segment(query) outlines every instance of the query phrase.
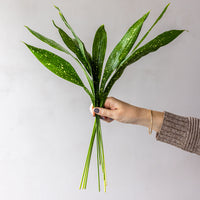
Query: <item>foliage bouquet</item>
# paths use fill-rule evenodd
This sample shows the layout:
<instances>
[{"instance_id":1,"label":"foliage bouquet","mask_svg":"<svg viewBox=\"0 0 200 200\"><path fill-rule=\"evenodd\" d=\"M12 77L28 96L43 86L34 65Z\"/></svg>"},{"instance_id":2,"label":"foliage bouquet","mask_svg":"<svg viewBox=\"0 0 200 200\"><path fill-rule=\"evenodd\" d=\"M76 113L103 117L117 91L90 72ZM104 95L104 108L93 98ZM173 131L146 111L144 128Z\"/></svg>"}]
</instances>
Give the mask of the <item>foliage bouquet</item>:
<instances>
[{"instance_id":1,"label":"foliage bouquet","mask_svg":"<svg viewBox=\"0 0 200 200\"><path fill-rule=\"evenodd\" d=\"M72 36L69 35L53 21L53 24L58 31L66 47L59 44L53 40L46 37L26 26L25 26L34 36L56 49L65 53L76 61L85 75L89 84L90 89L85 85L73 67L69 62L57 55L47 50L35 47L25 43L25 44L29 49L42 64L51 71L60 77L77 85L84 89L89 96L94 107L103 107L105 101L114 83L120 78L127 66L134 63L145 55L155 51L161 47L168 44L181 34L185 30L169 30L160 34L139 48L139 46L159 20L160 20L167 9L169 5L168 4L147 32L135 46L133 49L133 47L139 35L144 22L147 18L150 12L146 13L131 26L111 52L107 60L104 69L103 66L107 43L107 36L104 25L100 26L96 32L93 43L92 50L92 55L87 51L84 44L74 31L59 8L55 6L58 11L61 18L69 31L71 32ZM98 185L99 192L100 190L100 167L102 170L104 185L104 191L106 191L106 175L105 160L101 127L100 119L98 115L96 115L86 160L80 185L80 189L86 189L89 169L93 146L96 137L97 159Z\"/></svg>"}]
</instances>

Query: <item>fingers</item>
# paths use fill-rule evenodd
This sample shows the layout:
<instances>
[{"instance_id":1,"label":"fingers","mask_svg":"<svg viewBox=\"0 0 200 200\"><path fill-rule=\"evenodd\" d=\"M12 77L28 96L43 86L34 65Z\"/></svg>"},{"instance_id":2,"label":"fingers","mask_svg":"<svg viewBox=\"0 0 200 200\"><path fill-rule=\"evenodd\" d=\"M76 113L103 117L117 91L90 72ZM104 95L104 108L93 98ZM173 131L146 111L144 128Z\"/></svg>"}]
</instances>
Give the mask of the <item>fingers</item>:
<instances>
[{"instance_id":1,"label":"fingers","mask_svg":"<svg viewBox=\"0 0 200 200\"><path fill-rule=\"evenodd\" d=\"M104 117L105 116L100 116L100 120L101 119L109 123L113 121L113 119L112 118Z\"/></svg>"},{"instance_id":2,"label":"fingers","mask_svg":"<svg viewBox=\"0 0 200 200\"><path fill-rule=\"evenodd\" d=\"M113 118L112 119L114 118L114 114L115 110L106 109L106 108L95 107L93 110L95 114L109 118Z\"/></svg>"},{"instance_id":3,"label":"fingers","mask_svg":"<svg viewBox=\"0 0 200 200\"><path fill-rule=\"evenodd\" d=\"M116 109L116 106L118 105L116 105L118 101L117 100L116 98L112 97L107 97L106 101L105 99L104 107L107 108L112 109Z\"/></svg>"},{"instance_id":4,"label":"fingers","mask_svg":"<svg viewBox=\"0 0 200 200\"><path fill-rule=\"evenodd\" d=\"M96 114L99 114L100 118L101 119L107 122L112 122L113 120L113 119L107 116L102 115L99 113L95 113L94 111L95 107L94 109L93 104L91 104L89 109L91 113L93 116L94 118ZM95 112L96 111L98 110L96 109L102 109L100 108L96 108ZM104 112L103 112L104 114L106 113ZM102 114L102 111L101 112Z\"/></svg>"}]
</instances>

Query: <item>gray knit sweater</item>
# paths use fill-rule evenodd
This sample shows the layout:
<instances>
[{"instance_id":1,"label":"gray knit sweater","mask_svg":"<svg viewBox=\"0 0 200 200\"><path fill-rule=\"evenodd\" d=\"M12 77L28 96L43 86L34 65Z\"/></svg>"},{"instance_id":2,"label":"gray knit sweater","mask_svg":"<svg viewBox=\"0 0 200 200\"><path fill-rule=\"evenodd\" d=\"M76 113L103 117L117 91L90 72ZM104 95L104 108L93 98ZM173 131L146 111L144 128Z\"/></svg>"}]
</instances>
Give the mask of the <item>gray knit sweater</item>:
<instances>
[{"instance_id":1,"label":"gray knit sweater","mask_svg":"<svg viewBox=\"0 0 200 200\"><path fill-rule=\"evenodd\" d=\"M163 142L168 143L175 146L187 151L200 155L200 119L199 119L192 117L186 117L178 115L165 111L164 113L164 117L162 126L159 132L156 133L156 139Z\"/></svg>"}]
</instances>

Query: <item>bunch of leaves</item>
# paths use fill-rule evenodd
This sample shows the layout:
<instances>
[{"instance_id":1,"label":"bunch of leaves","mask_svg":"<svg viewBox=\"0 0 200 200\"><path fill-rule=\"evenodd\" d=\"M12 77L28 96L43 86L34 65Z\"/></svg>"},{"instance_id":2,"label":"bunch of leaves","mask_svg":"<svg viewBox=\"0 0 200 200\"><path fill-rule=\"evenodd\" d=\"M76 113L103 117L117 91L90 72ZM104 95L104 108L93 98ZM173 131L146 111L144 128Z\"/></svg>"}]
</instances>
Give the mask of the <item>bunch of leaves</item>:
<instances>
[{"instance_id":1,"label":"bunch of leaves","mask_svg":"<svg viewBox=\"0 0 200 200\"><path fill-rule=\"evenodd\" d=\"M107 59L104 69L103 66L107 44L107 35L103 24L101 25L96 32L93 43L92 50L92 55L87 51L83 42L76 34L68 22L59 8L55 6L58 11L61 18L69 31L71 32L72 36L69 35L52 20L53 24L58 31L66 47L64 47L53 40L46 37L26 26L25 26L34 36L56 49L65 53L76 61L81 68L86 77L89 84L90 88L87 88L73 67L69 62L57 55L49 51L32 46L26 43L25 44L40 62L51 71L60 77L77 85L83 88L90 98L94 106L103 107L106 99L114 83L120 78L127 66L131 65L144 56L159 49L161 47L166 45L171 42L185 30L169 30L160 34L139 48L140 45L152 29L162 17L169 5L168 4L150 28L137 44L133 47L140 33L144 22L147 18L150 12L147 12L130 27L119 42L114 48ZM80 189L86 189L87 182L90 163L94 141L96 137L97 157L98 187L100 192L100 166L101 166L103 175L104 185L104 191L106 191L106 173L104 152L102 135L100 119L98 115L96 115L88 151L82 177L80 185Z\"/></svg>"}]
</instances>

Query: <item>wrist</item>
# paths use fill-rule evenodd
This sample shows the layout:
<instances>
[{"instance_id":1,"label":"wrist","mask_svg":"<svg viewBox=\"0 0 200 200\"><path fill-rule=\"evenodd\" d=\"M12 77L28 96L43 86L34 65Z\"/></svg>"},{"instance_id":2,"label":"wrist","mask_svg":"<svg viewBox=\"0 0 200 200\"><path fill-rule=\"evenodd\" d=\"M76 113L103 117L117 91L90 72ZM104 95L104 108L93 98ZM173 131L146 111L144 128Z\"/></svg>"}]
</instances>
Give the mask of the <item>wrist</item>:
<instances>
[{"instance_id":1,"label":"wrist","mask_svg":"<svg viewBox=\"0 0 200 200\"><path fill-rule=\"evenodd\" d=\"M138 108L137 111L137 120L135 124L147 127L148 128L150 128L151 124L151 114L150 109L142 108ZM157 132L161 129L164 117L164 112L154 111L152 109L152 129Z\"/></svg>"},{"instance_id":2,"label":"wrist","mask_svg":"<svg viewBox=\"0 0 200 200\"><path fill-rule=\"evenodd\" d=\"M147 127L149 127L150 123L150 114L148 109L144 108L142 108L138 107L137 110L137 119L135 124Z\"/></svg>"}]
</instances>

